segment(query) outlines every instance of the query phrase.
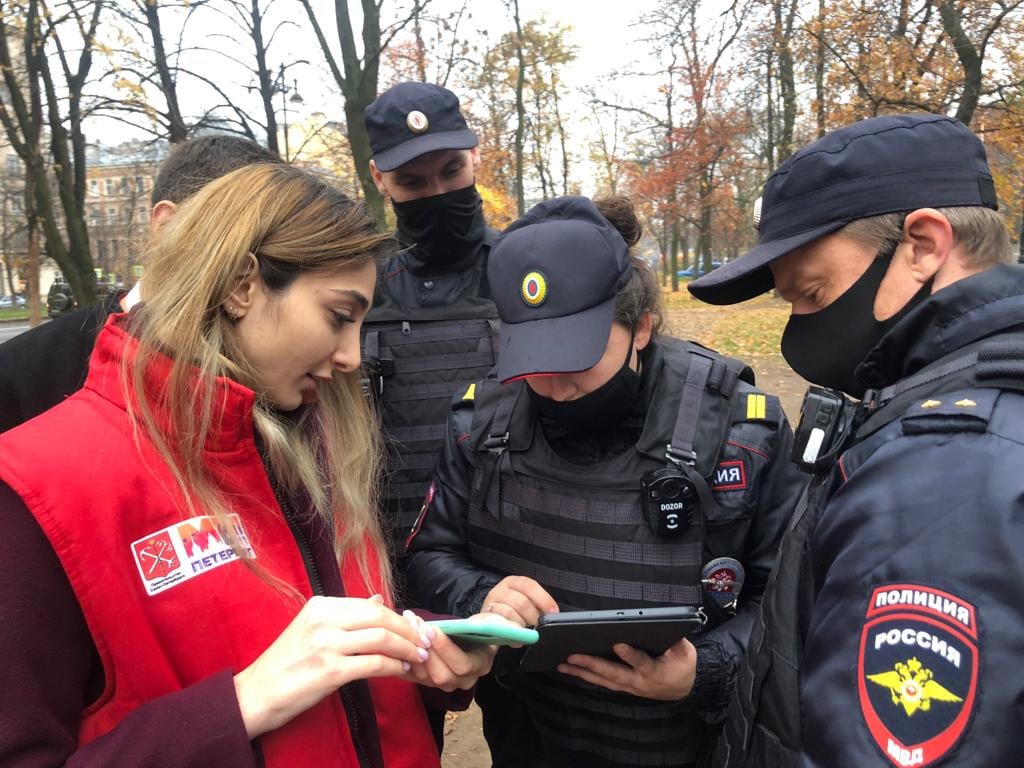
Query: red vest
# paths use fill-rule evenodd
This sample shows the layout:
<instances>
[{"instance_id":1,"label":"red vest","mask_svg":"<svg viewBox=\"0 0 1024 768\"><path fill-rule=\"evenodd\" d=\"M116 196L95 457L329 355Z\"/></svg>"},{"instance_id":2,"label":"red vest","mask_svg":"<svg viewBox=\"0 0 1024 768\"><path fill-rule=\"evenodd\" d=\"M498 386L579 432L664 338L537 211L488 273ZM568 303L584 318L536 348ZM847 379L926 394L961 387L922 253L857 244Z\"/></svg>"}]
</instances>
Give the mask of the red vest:
<instances>
[{"instance_id":1,"label":"red vest","mask_svg":"<svg viewBox=\"0 0 1024 768\"><path fill-rule=\"evenodd\" d=\"M80 604L103 665L106 684L102 696L83 713L79 743L84 744L108 732L140 704L202 680L227 668L237 673L255 660L281 633L301 608L239 561L201 514L195 518L188 512L166 466L148 444L135 447L119 378L120 357L137 347L114 316L97 339L85 388L48 412L0 436L0 477L22 497L55 549ZM226 491L242 500L235 509L241 530L263 568L308 598L312 592L301 554L276 500L253 439L252 414L253 392L229 380L216 381L217 398L224 403L223 416L208 440L203 460ZM357 767L358 763L340 696L328 695L322 702L260 740L267 766ZM369 680L386 766L439 766L439 761L417 687L393 678ZM342 576L348 596L366 596L380 589L364 584L355 568L345 567ZM158 360L150 374L155 384L164 378L168 361Z\"/></svg>"}]
</instances>

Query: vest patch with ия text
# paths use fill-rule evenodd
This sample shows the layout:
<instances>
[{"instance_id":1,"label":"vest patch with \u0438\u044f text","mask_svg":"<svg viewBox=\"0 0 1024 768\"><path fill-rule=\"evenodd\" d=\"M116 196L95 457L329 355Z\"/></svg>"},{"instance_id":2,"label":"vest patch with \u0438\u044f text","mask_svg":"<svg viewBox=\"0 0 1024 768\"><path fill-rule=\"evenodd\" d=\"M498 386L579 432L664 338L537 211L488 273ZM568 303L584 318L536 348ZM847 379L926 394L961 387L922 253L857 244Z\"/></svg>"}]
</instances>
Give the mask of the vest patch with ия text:
<instances>
[{"instance_id":1,"label":"vest patch with \u0438\u044f text","mask_svg":"<svg viewBox=\"0 0 1024 768\"><path fill-rule=\"evenodd\" d=\"M744 490L748 487L746 468L742 459L720 461L715 469L714 475L712 479L712 487L714 491Z\"/></svg>"},{"instance_id":2,"label":"vest patch with \u0438\u044f text","mask_svg":"<svg viewBox=\"0 0 1024 768\"><path fill-rule=\"evenodd\" d=\"M218 529L212 516L198 516L172 525L143 537L131 543L132 554L147 594L153 596L202 574L238 559L238 555L232 548L228 540ZM250 557L256 557L237 513L228 516L228 523L237 537L238 543Z\"/></svg>"},{"instance_id":3,"label":"vest patch with \u0438\u044f text","mask_svg":"<svg viewBox=\"0 0 1024 768\"><path fill-rule=\"evenodd\" d=\"M858 663L858 684L861 713L875 744L895 767L930 766L953 751L966 730L978 696L978 677L980 646L975 606L955 595L927 586L912 584L892 584L875 587L869 601L861 636Z\"/></svg>"}]
</instances>

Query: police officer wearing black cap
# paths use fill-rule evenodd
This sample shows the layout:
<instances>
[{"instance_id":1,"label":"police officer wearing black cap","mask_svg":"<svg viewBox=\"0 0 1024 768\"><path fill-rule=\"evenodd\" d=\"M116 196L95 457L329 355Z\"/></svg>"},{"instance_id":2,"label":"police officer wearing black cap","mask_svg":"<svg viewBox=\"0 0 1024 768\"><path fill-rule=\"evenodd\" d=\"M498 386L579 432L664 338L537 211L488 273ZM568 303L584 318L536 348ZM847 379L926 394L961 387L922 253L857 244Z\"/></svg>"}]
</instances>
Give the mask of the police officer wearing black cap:
<instances>
[{"instance_id":1,"label":"police officer wearing black cap","mask_svg":"<svg viewBox=\"0 0 1024 768\"><path fill-rule=\"evenodd\" d=\"M819 385L805 396L794 456L813 476L783 541L742 670L717 764L732 766L986 766L1018 764L1024 743L1024 682L1017 672L1024 649L1024 316L1024 268L1015 265L981 141L951 117L919 114L876 118L849 125L794 153L766 182L760 207L759 243L751 252L689 285L696 297L717 304L736 303L773 287L793 308L781 342L784 356L798 373ZM842 393L862 399L855 406Z\"/></svg>"},{"instance_id":2,"label":"police officer wearing black cap","mask_svg":"<svg viewBox=\"0 0 1024 768\"><path fill-rule=\"evenodd\" d=\"M793 511L803 480L787 460L792 436L777 399L752 387L749 367L702 347L660 335L659 286L650 266L629 254L641 231L629 201L562 197L539 204L497 238L489 266L489 279L502 320L496 372L468 389L454 404L447 441L408 551L409 588L421 603L434 610L463 615L486 611L530 626L545 612L701 604L709 617L705 630L655 658L628 646L615 646L620 661L573 655L555 673L522 673L509 657L500 681L481 679L477 693L495 766L559 766L694 765L712 746L783 527Z\"/></svg>"},{"instance_id":3,"label":"police officer wearing black cap","mask_svg":"<svg viewBox=\"0 0 1024 768\"><path fill-rule=\"evenodd\" d=\"M449 90L429 83L405 82L388 89L366 108L364 119L373 155L369 168L380 192L390 200L397 219L397 236L404 249L380 268L374 305L364 324L363 354L367 389L377 401L388 442L388 480L384 489L385 520L396 556L400 554L423 501L437 453L442 444L451 395L486 374L495 361L493 337L498 325L497 312L489 296L485 268L491 232L485 225L481 199L473 182L479 165L478 140L461 113L458 98Z\"/></svg>"}]
</instances>

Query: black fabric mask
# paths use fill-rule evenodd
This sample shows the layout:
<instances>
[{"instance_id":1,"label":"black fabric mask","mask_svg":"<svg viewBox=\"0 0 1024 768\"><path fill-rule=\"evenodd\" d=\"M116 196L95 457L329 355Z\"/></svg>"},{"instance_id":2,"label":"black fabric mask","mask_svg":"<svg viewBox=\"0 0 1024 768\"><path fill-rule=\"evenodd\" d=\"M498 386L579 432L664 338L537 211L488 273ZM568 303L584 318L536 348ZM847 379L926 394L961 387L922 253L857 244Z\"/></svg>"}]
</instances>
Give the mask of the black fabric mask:
<instances>
[{"instance_id":1,"label":"black fabric mask","mask_svg":"<svg viewBox=\"0 0 1024 768\"><path fill-rule=\"evenodd\" d=\"M876 320L873 313L874 302L893 255L891 250L887 256L879 255L861 277L845 292L828 306L814 313L791 315L783 333L781 343L782 354L794 371L812 383L843 391L859 399L867 388L855 375L856 368L889 330L932 293L930 280L893 316L883 321Z\"/></svg>"},{"instance_id":2,"label":"black fabric mask","mask_svg":"<svg viewBox=\"0 0 1024 768\"><path fill-rule=\"evenodd\" d=\"M392 204L396 214L398 239L405 245L415 247L410 256L410 269L415 273L423 269L434 273L463 271L471 265L486 232L482 209L482 200L475 186L471 186L438 195Z\"/></svg>"},{"instance_id":3,"label":"black fabric mask","mask_svg":"<svg viewBox=\"0 0 1024 768\"><path fill-rule=\"evenodd\" d=\"M557 401L540 395L527 385L528 392L543 422L550 422L559 427L568 435L589 436L600 434L620 424L630 413L634 407L641 387L642 377L629 366L633 348L632 335L625 362L611 379L593 391L577 399L565 401Z\"/></svg>"}]
</instances>

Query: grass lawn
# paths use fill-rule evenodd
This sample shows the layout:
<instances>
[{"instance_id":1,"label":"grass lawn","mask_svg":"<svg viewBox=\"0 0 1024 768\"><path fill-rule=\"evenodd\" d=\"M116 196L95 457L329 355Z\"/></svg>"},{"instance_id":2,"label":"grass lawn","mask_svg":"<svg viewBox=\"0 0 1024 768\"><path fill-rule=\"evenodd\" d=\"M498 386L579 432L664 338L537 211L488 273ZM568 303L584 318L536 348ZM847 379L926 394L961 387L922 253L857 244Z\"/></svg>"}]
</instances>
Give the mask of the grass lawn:
<instances>
[{"instance_id":1,"label":"grass lawn","mask_svg":"<svg viewBox=\"0 0 1024 768\"><path fill-rule=\"evenodd\" d=\"M27 308L12 308L8 309L0 309L0 322L5 321L28 320L29 316L29 312Z\"/></svg>"},{"instance_id":2,"label":"grass lawn","mask_svg":"<svg viewBox=\"0 0 1024 768\"><path fill-rule=\"evenodd\" d=\"M765 294L737 305L727 306L708 305L693 298L681 283L681 290L674 293L668 288L663 288L662 299L664 308L677 317L690 321L672 325L682 325L679 335L695 338L722 353L742 359L753 356L782 358L779 349L781 335L789 316L789 305L771 294ZM686 326L693 322L700 330L696 333L688 333Z\"/></svg>"}]
</instances>

